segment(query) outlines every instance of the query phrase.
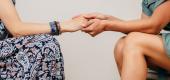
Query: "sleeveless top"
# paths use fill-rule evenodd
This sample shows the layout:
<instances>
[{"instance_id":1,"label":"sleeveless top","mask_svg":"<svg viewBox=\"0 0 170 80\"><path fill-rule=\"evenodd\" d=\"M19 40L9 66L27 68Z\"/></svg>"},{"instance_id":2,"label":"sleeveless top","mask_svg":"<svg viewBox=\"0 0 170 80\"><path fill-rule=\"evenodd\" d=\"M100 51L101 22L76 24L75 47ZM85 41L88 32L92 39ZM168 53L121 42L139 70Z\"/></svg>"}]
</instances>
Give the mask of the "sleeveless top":
<instances>
[{"instance_id":1,"label":"sleeveless top","mask_svg":"<svg viewBox=\"0 0 170 80\"><path fill-rule=\"evenodd\" d=\"M5 38L11 37L11 35L5 27L4 23L0 20L0 40L7 39ZM12 0L12 1L15 6L15 0Z\"/></svg>"},{"instance_id":2,"label":"sleeveless top","mask_svg":"<svg viewBox=\"0 0 170 80\"><path fill-rule=\"evenodd\" d=\"M143 0L142 5L142 10L146 15L151 16L156 8L163 3L167 1L168 0ZM164 27L164 30L170 31L170 23L168 24Z\"/></svg>"}]
</instances>

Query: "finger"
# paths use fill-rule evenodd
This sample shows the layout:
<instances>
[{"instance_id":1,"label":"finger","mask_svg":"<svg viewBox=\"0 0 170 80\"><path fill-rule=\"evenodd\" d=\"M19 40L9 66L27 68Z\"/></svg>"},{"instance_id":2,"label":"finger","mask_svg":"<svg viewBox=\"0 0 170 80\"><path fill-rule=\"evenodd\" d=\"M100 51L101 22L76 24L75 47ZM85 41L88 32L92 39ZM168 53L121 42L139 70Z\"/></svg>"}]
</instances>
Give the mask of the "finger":
<instances>
[{"instance_id":1,"label":"finger","mask_svg":"<svg viewBox=\"0 0 170 80\"><path fill-rule=\"evenodd\" d=\"M93 23L87 27L82 29L84 31L89 32L94 30L94 29L98 24L94 22L95 23Z\"/></svg>"},{"instance_id":2,"label":"finger","mask_svg":"<svg viewBox=\"0 0 170 80\"><path fill-rule=\"evenodd\" d=\"M90 35L91 37L92 35L92 33L90 32L84 32Z\"/></svg>"},{"instance_id":3,"label":"finger","mask_svg":"<svg viewBox=\"0 0 170 80\"><path fill-rule=\"evenodd\" d=\"M86 24L82 24L82 27L84 27L80 30L84 31L89 32L94 29L93 28L92 26L93 26L96 27L98 25L98 23L97 19L92 19L94 20L91 20L87 23ZM97 25L95 26L94 25L95 25ZM91 27L90 28L90 26L91 26ZM93 24L93 25L92 25L92 24Z\"/></svg>"},{"instance_id":4,"label":"finger","mask_svg":"<svg viewBox=\"0 0 170 80\"><path fill-rule=\"evenodd\" d=\"M99 21L98 19L92 19L87 22L91 25L90 23L95 23Z\"/></svg>"},{"instance_id":5,"label":"finger","mask_svg":"<svg viewBox=\"0 0 170 80\"><path fill-rule=\"evenodd\" d=\"M90 33L92 31L85 31L81 30L81 31L86 33Z\"/></svg>"},{"instance_id":6,"label":"finger","mask_svg":"<svg viewBox=\"0 0 170 80\"><path fill-rule=\"evenodd\" d=\"M87 22L84 26L84 28L88 27L94 23L93 21L91 21Z\"/></svg>"},{"instance_id":7,"label":"finger","mask_svg":"<svg viewBox=\"0 0 170 80\"><path fill-rule=\"evenodd\" d=\"M86 34L90 34L88 35L93 36L89 33Z\"/></svg>"},{"instance_id":8,"label":"finger","mask_svg":"<svg viewBox=\"0 0 170 80\"><path fill-rule=\"evenodd\" d=\"M98 30L97 28L93 28L93 31L89 32L90 33L92 37L94 37L102 32L103 31ZM100 25L97 26L100 27Z\"/></svg>"},{"instance_id":9,"label":"finger","mask_svg":"<svg viewBox=\"0 0 170 80\"><path fill-rule=\"evenodd\" d=\"M80 25L84 28L86 28L93 24L95 22L92 20L90 21L89 21L86 23Z\"/></svg>"},{"instance_id":10,"label":"finger","mask_svg":"<svg viewBox=\"0 0 170 80\"><path fill-rule=\"evenodd\" d=\"M91 36L90 32L81 31L85 33L86 33Z\"/></svg>"},{"instance_id":11,"label":"finger","mask_svg":"<svg viewBox=\"0 0 170 80\"><path fill-rule=\"evenodd\" d=\"M84 15L86 18L91 19L98 19L96 18L100 19L104 19L103 15L102 17L101 15L103 14L96 12L92 12L94 13L91 13Z\"/></svg>"},{"instance_id":12,"label":"finger","mask_svg":"<svg viewBox=\"0 0 170 80\"><path fill-rule=\"evenodd\" d=\"M88 34L93 37L95 37L95 33L93 32L89 32Z\"/></svg>"},{"instance_id":13,"label":"finger","mask_svg":"<svg viewBox=\"0 0 170 80\"><path fill-rule=\"evenodd\" d=\"M91 14L87 14L83 16L87 19L95 19L96 17L96 15L89 13Z\"/></svg>"},{"instance_id":14,"label":"finger","mask_svg":"<svg viewBox=\"0 0 170 80\"><path fill-rule=\"evenodd\" d=\"M84 26L83 30L84 30L97 27L98 25L98 19L93 19L89 21L86 25L87 26Z\"/></svg>"},{"instance_id":15,"label":"finger","mask_svg":"<svg viewBox=\"0 0 170 80\"><path fill-rule=\"evenodd\" d=\"M80 29L84 32L91 32L92 30L92 29L87 27L87 28Z\"/></svg>"},{"instance_id":16,"label":"finger","mask_svg":"<svg viewBox=\"0 0 170 80\"><path fill-rule=\"evenodd\" d=\"M94 33L96 32L92 33L92 37L94 37L99 33Z\"/></svg>"},{"instance_id":17,"label":"finger","mask_svg":"<svg viewBox=\"0 0 170 80\"><path fill-rule=\"evenodd\" d=\"M93 30L92 35L94 37L102 32L103 31L97 30ZM100 27L100 26L99 25L99 27Z\"/></svg>"},{"instance_id":18,"label":"finger","mask_svg":"<svg viewBox=\"0 0 170 80\"><path fill-rule=\"evenodd\" d=\"M95 32L90 35L93 37L94 37L98 35L98 34L100 34Z\"/></svg>"},{"instance_id":19,"label":"finger","mask_svg":"<svg viewBox=\"0 0 170 80\"><path fill-rule=\"evenodd\" d=\"M95 33L93 32L89 32L90 35L93 35Z\"/></svg>"}]
</instances>

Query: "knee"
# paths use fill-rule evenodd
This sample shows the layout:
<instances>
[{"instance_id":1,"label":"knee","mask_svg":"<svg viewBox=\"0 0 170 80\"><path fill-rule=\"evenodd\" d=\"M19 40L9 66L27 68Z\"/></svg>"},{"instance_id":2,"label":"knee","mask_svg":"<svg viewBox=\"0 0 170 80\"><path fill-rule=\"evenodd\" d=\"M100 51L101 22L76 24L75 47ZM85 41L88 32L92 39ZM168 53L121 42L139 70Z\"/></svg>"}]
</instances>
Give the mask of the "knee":
<instances>
[{"instance_id":1,"label":"knee","mask_svg":"<svg viewBox=\"0 0 170 80\"><path fill-rule=\"evenodd\" d=\"M125 37L120 38L117 42L115 47L114 48L114 52L113 50L114 54L114 56L117 60L119 57L119 60L121 56L122 58L122 49L123 51Z\"/></svg>"},{"instance_id":2,"label":"knee","mask_svg":"<svg viewBox=\"0 0 170 80\"><path fill-rule=\"evenodd\" d=\"M120 57L118 56L123 55L124 51L126 50L126 51L130 49L131 50L132 50L139 48L137 47L141 45L140 44L141 40L140 42L140 36L143 34L139 32L133 32L129 33L126 37L121 37L123 38L119 39L114 49L114 53L115 57Z\"/></svg>"},{"instance_id":3,"label":"knee","mask_svg":"<svg viewBox=\"0 0 170 80\"><path fill-rule=\"evenodd\" d=\"M141 40L142 36L143 33L137 32L132 32L130 33L129 33L125 39L125 45L130 46L131 45L135 46L140 45L140 44L142 41L141 42L142 38Z\"/></svg>"},{"instance_id":4,"label":"knee","mask_svg":"<svg viewBox=\"0 0 170 80\"><path fill-rule=\"evenodd\" d=\"M115 53L120 53L123 48L124 44L125 37L120 38L117 42L115 47L114 48L114 53L117 54Z\"/></svg>"},{"instance_id":5,"label":"knee","mask_svg":"<svg viewBox=\"0 0 170 80\"><path fill-rule=\"evenodd\" d=\"M141 38L142 33L138 32L131 32L133 33L129 33L125 39L124 43L123 54L123 55L127 56L128 55L139 55L143 54L142 50L143 52L143 47L141 41L142 43Z\"/></svg>"}]
</instances>

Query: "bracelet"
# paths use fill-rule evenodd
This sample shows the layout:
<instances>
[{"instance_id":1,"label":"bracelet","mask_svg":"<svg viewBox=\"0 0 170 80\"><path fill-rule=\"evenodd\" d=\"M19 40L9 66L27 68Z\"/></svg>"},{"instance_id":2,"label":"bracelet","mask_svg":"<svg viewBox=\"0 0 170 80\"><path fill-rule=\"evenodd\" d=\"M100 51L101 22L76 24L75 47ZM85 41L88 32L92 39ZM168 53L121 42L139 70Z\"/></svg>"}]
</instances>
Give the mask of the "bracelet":
<instances>
[{"instance_id":1,"label":"bracelet","mask_svg":"<svg viewBox=\"0 0 170 80\"><path fill-rule=\"evenodd\" d=\"M57 27L57 31L58 33L56 34L60 35L62 33L61 30L60 22L56 21L55 20L55 24Z\"/></svg>"},{"instance_id":2,"label":"bracelet","mask_svg":"<svg viewBox=\"0 0 170 80\"><path fill-rule=\"evenodd\" d=\"M54 22L49 22L49 24L51 28L51 34L54 35L59 35L59 29L57 23L56 25L56 21L52 21Z\"/></svg>"}]
</instances>

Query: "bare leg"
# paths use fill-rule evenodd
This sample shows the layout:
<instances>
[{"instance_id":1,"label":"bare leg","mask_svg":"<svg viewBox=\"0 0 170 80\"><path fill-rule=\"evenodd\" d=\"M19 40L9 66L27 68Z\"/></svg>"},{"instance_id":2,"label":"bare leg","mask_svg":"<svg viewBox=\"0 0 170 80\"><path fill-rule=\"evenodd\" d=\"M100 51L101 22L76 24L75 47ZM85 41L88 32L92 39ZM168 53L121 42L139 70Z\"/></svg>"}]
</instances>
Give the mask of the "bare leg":
<instances>
[{"instance_id":1,"label":"bare leg","mask_svg":"<svg viewBox=\"0 0 170 80\"><path fill-rule=\"evenodd\" d=\"M123 58L123 54L122 53L124 45L125 37L121 37L123 38L119 39L114 49L114 55L118 68L120 75L121 75L122 68Z\"/></svg>"},{"instance_id":2,"label":"bare leg","mask_svg":"<svg viewBox=\"0 0 170 80\"><path fill-rule=\"evenodd\" d=\"M123 80L144 80L146 79L147 71L147 66L145 58L146 56L151 62L152 60L152 63L156 64L156 66L163 68L169 71L170 71L170 60L167 55L165 50L163 44L161 37L154 35L142 33L136 32L132 32L134 33L130 33L125 39L123 50L123 62L121 78Z\"/></svg>"}]
</instances>

